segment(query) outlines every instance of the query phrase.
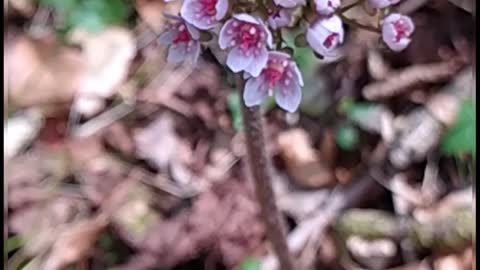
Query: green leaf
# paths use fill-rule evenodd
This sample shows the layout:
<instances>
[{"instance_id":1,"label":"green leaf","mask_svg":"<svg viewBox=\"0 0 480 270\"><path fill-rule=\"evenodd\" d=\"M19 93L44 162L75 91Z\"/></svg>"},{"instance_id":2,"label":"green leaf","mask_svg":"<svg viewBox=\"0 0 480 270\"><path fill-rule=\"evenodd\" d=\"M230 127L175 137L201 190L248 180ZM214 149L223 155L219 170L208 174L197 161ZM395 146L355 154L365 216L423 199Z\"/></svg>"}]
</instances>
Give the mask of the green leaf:
<instances>
[{"instance_id":1,"label":"green leaf","mask_svg":"<svg viewBox=\"0 0 480 270\"><path fill-rule=\"evenodd\" d=\"M293 59L297 64L302 74L304 82L304 87L302 88L303 96L300 107L300 111L305 114L313 117L317 117L324 112L330 102L330 99L327 90L329 86L325 83L329 80L322 75L320 75L315 73L317 66L321 65L321 60L316 57L313 51L310 47L304 47L305 44L304 35L307 25L305 24L292 29L282 29L282 36L285 44L294 49Z\"/></svg>"},{"instance_id":2,"label":"green leaf","mask_svg":"<svg viewBox=\"0 0 480 270\"><path fill-rule=\"evenodd\" d=\"M293 48L294 50L293 58L295 62L296 62L304 77L304 80L312 75L314 70L315 65L320 61L316 58L312 49L308 47L302 47L296 46L295 41L298 35L300 35L306 31L302 27L294 30L286 30L282 29L282 36L284 41L287 46Z\"/></svg>"},{"instance_id":3,"label":"green leaf","mask_svg":"<svg viewBox=\"0 0 480 270\"><path fill-rule=\"evenodd\" d=\"M350 99L343 99L339 106L340 111L346 114L349 119L356 123L363 123L367 119L371 118L377 114L378 105L372 103L360 102L355 102Z\"/></svg>"},{"instance_id":4,"label":"green leaf","mask_svg":"<svg viewBox=\"0 0 480 270\"><path fill-rule=\"evenodd\" d=\"M232 92L228 97L228 100L227 100L233 127L238 132L242 130L243 128L243 120L241 108L242 104L241 103L242 101L240 95L238 91L234 91L236 92Z\"/></svg>"},{"instance_id":5,"label":"green leaf","mask_svg":"<svg viewBox=\"0 0 480 270\"><path fill-rule=\"evenodd\" d=\"M131 7L126 1L122 0L45 0L41 0L41 4L47 6L54 8L56 12L64 21L64 25L58 25L57 27L61 30L66 31L79 28L92 32L97 32L102 30L106 27L112 25L121 25L125 24Z\"/></svg>"},{"instance_id":6,"label":"green leaf","mask_svg":"<svg viewBox=\"0 0 480 270\"><path fill-rule=\"evenodd\" d=\"M240 269L241 270L261 270L261 268L259 263L256 259L252 258L248 258L241 264Z\"/></svg>"},{"instance_id":7,"label":"green leaf","mask_svg":"<svg viewBox=\"0 0 480 270\"><path fill-rule=\"evenodd\" d=\"M4 253L5 257L11 252L18 249L24 245L24 241L22 237L20 235L16 235L9 238L5 241L5 246Z\"/></svg>"},{"instance_id":8,"label":"green leaf","mask_svg":"<svg viewBox=\"0 0 480 270\"><path fill-rule=\"evenodd\" d=\"M443 138L441 148L442 152L448 156L459 156L465 154L471 154L475 159L476 153L476 133L475 104L470 100L463 102L460 110L457 120L453 127L448 130L447 133Z\"/></svg>"},{"instance_id":9,"label":"green leaf","mask_svg":"<svg viewBox=\"0 0 480 270\"><path fill-rule=\"evenodd\" d=\"M348 119L350 120L360 128L366 131L371 132L377 132L378 126L379 126L378 121L380 121L382 114L386 112L385 108L381 105L373 103L361 102L356 102L349 98L345 98L340 102L339 107L339 111L347 116Z\"/></svg>"},{"instance_id":10,"label":"green leaf","mask_svg":"<svg viewBox=\"0 0 480 270\"><path fill-rule=\"evenodd\" d=\"M338 146L342 149L347 151L351 151L355 150L358 146L359 142L359 133L357 129L352 125L342 125L337 129L336 136L336 141Z\"/></svg>"},{"instance_id":11,"label":"green leaf","mask_svg":"<svg viewBox=\"0 0 480 270\"><path fill-rule=\"evenodd\" d=\"M72 13L69 21L73 28L82 28L88 31L97 32L110 25L120 25L124 24L127 18L129 9L125 2L122 0L83 0Z\"/></svg>"},{"instance_id":12,"label":"green leaf","mask_svg":"<svg viewBox=\"0 0 480 270\"><path fill-rule=\"evenodd\" d=\"M77 6L78 2L78 0L41 0L40 3L41 5L53 8L58 12L65 13L67 13L71 11Z\"/></svg>"}]
</instances>

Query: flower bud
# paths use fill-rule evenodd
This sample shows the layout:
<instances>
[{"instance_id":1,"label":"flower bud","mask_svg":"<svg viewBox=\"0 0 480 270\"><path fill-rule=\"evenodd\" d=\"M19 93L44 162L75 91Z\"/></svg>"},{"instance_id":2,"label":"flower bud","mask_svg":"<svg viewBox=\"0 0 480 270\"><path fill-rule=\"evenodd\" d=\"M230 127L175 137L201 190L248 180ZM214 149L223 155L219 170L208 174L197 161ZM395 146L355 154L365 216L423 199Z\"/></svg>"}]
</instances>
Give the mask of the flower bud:
<instances>
[{"instance_id":1,"label":"flower bud","mask_svg":"<svg viewBox=\"0 0 480 270\"><path fill-rule=\"evenodd\" d=\"M306 38L308 43L312 48L315 52L323 56L334 56L336 49L339 44L343 43L344 37L344 31L341 19L338 16L334 15L328 18L321 19L309 27L307 31Z\"/></svg>"},{"instance_id":2,"label":"flower bud","mask_svg":"<svg viewBox=\"0 0 480 270\"><path fill-rule=\"evenodd\" d=\"M318 14L323 15L330 15L334 13L336 9L340 7L341 3L341 1L339 0L315 0L315 8Z\"/></svg>"},{"instance_id":3,"label":"flower bud","mask_svg":"<svg viewBox=\"0 0 480 270\"><path fill-rule=\"evenodd\" d=\"M228 10L228 0L184 0L183 4L181 8L181 17L189 23L193 25L199 29L205 30L210 29L216 26L219 22L226 14Z\"/></svg>"},{"instance_id":4,"label":"flower bud","mask_svg":"<svg viewBox=\"0 0 480 270\"><path fill-rule=\"evenodd\" d=\"M407 16L402 15L400 14L394 13L389 15L384 19L382 27L382 37L387 46L394 51L400 51L404 49L408 46L411 41L410 35L411 36L415 28L413 23L411 19Z\"/></svg>"}]
</instances>

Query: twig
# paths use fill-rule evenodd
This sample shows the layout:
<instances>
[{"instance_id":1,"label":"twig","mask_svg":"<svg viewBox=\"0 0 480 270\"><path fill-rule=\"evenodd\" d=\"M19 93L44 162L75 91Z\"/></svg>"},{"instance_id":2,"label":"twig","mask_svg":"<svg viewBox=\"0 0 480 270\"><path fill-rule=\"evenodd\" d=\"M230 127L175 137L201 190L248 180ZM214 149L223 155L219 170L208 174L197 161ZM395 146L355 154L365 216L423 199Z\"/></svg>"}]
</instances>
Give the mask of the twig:
<instances>
[{"instance_id":1,"label":"twig","mask_svg":"<svg viewBox=\"0 0 480 270\"><path fill-rule=\"evenodd\" d=\"M447 62L437 63L431 64L417 65L398 72L393 72L388 76L386 80L369 84L362 89L362 92L365 97L370 100L375 100L395 96L403 93L409 89L410 87L420 83L433 83L450 78L458 71L458 65L454 62L451 61Z\"/></svg>"},{"instance_id":2,"label":"twig","mask_svg":"<svg viewBox=\"0 0 480 270\"><path fill-rule=\"evenodd\" d=\"M365 194L369 194L368 198L371 198L375 196L380 192L384 191L368 174L357 181L355 181L351 187L341 188L331 196L331 198L325 208L320 209L313 213L311 218L305 220L298 225L289 235L287 240L290 252L297 253L301 251L309 240L319 242L323 236L326 230L336 219L343 210L357 205L366 198ZM273 270L278 268L278 261L270 254L262 259L262 270ZM379 167L383 166L381 163ZM313 237L316 239L311 239Z\"/></svg>"},{"instance_id":3,"label":"twig","mask_svg":"<svg viewBox=\"0 0 480 270\"><path fill-rule=\"evenodd\" d=\"M364 0L360 0L358 1L353 3L342 8L338 9L336 13L341 14L342 14L354 7L360 4L363 4Z\"/></svg>"},{"instance_id":4,"label":"twig","mask_svg":"<svg viewBox=\"0 0 480 270\"><path fill-rule=\"evenodd\" d=\"M460 251L472 244L472 239L474 232L474 225L473 214L469 207L452 209L444 215L440 215L436 216L431 220L421 223L412 218L399 218L381 210L363 209L351 209L344 213L336 222L336 231L344 238L354 235L365 238L374 239L390 238L396 240L402 240L406 239L410 240L416 249L428 248L438 252L445 252ZM403 225L400 219L404 219Z\"/></svg>"},{"instance_id":5,"label":"twig","mask_svg":"<svg viewBox=\"0 0 480 270\"><path fill-rule=\"evenodd\" d=\"M242 109L245 131L247 152L250 171L255 184L257 198L260 206L266 229L267 236L270 241L280 263L281 270L295 270L294 262L287 245L285 225L281 218L280 213L277 207L271 181L271 167L269 158L266 152L263 129L263 122L259 106L247 107L242 102ZM244 81L238 73L236 76L237 86L243 92Z\"/></svg>"},{"instance_id":6,"label":"twig","mask_svg":"<svg viewBox=\"0 0 480 270\"><path fill-rule=\"evenodd\" d=\"M72 127L73 135L77 137L88 137L97 132L101 129L109 125L122 118L133 111L134 107L129 104L124 103L120 103L114 107L95 118L80 126L76 127Z\"/></svg>"}]
</instances>

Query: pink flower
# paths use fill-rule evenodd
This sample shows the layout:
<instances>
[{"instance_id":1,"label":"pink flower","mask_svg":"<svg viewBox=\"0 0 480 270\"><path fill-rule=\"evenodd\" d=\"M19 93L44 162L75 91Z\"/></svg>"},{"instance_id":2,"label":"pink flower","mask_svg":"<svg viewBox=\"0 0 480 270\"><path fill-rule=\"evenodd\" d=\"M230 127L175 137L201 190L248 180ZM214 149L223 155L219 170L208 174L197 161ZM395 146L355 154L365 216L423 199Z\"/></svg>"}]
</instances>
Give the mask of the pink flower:
<instances>
[{"instance_id":1,"label":"pink flower","mask_svg":"<svg viewBox=\"0 0 480 270\"><path fill-rule=\"evenodd\" d=\"M408 46L411 41L410 37L415 29L414 25L412 21L409 17L400 14L392 13L384 19L382 29L382 34L383 40L387 45L391 49L398 52L404 49Z\"/></svg>"},{"instance_id":2,"label":"pink flower","mask_svg":"<svg viewBox=\"0 0 480 270\"><path fill-rule=\"evenodd\" d=\"M302 76L295 62L290 57L288 54L281 52L269 52L267 64L258 77L250 77L246 82L243 97L246 106L249 107L259 105L269 96L275 94L276 101L279 106L289 112L295 112L298 108L300 104L302 95L301 88L304 85Z\"/></svg>"},{"instance_id":3,"label":"pink flower","mask_svg":"<svg viewBox=\"0 0 480 270\"><path fill-rule=\"evenodd\" d=\"M225 16L228 10L228 0L184 0L183 4L181 8L181 17L185 19L189 23L200 29L205 30L210 29L217 25L221 19Z\"/></svg>"},{"instance_id":4,"label":"pink flower","mask_svg":"<svg viewBox=\"0 0 480 270\"><path fill-rule=\"evenodd\" d=\"M193 65L197 62L200 52L200 43L198 40L201 34L195 28L187 23L181 17L170 15L165 16L176 21L167 27L166 31L159 36L159 42L163 45L169 46L167 58L167 62L174 64L177 64L183 62L187 62Z\"/></svg>"},{"instance_id":5,"label":"pink flower","mask_svg":"<svg viewBox=\"0 0 480 270\"><path fill-rule=\"evenodd\" d=\"M315 0L315 5L317 13L318 13L321 15L332 15L339 6L340 8L341 2L340 0Z\"/></svg>"},{"instance_id":6,"label":"pink flower","mask_svg":"<svg viewBox=\"0 0 480 270\"><path fill-rule=\"evenodd\" d=\"M292 19L291 12L287 9L277 9L277 10L270 12L269 11L269 16L267 21L269 26L274 30L279 28L284 27L289 25Z\"/></svg>"},{"instance_id":7,"label":"pink flower","mask_svg":"<svg viewBox=\"0 0 480 270\"><path fill-rule=\"evenodd\" d=\"M369 0L369 3L371 7L380 9L388 7L388 6L396 4L400 2L402 0Z\"/></svg>"},{"instance_id":8,"label":"pink flower","mask_svg":"<svg viewBox=\"0 0 480 270\"><path fill-rule=\"evenodd\" d=\"M343 43L344 37L344 31L341 19L338 16L334 15L328 18L321 19L309 27L307 31L306 38L307 41L314 51L323 56L333 56L336 49L339 44Z\"/></svg>"},{"instance_id":9,"label":"pink flower","mask_svg":"<svg viewBox=\"0 0 480 270\"><path fill-rule=\"evenodd\" d=\"M241 71L245 71L255 77L258 76L267 63L268 57L267 44L270 48L272 45L272 36L268 29L261 20L255 18L247 14L238 14L233 16L233 18L227 21L220 31L219 38L219 45L221 49L232 48L228 54L226 64L232 71L236 73Z\"/></svg>"},{"instance_id":10,"label":"pink flower","mask_svg":"<svg viewBox=\"0 0 480 270\"><path fill-rule=\"evenodd\" d=\"M306 3L306 1L304 0L274 0L274 3L279 6L286 8L292 8L301 5L305 5Z\"/></svg>"}]
</instances>

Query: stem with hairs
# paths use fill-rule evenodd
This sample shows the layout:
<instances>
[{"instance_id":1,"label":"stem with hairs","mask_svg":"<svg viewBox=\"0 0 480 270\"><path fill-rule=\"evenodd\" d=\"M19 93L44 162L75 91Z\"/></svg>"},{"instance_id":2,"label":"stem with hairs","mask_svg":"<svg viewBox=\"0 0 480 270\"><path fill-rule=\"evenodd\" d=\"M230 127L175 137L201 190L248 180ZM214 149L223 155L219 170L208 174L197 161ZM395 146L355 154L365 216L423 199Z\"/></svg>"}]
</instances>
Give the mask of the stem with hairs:
<instances>
[{"instance_id":1,"label":"stem with hairs","mask_svg":"<svg viewBox=\"0 0 480 270\"><path fill-rule=\"evenodd\" d=\"M247 154L249 169L255 185L257 199L260 206L263 219L266 230L267 236L280 263L280 270L295 270L294 261L289 251L286 239L286 234L285 223L282 219L276 203L272 185L271 162L266 150L263 128L263 121L260 109L260 106L246 107L242 101L242 110L244 125ZM237 74L236 79L238 89L243 93L244 85L244 81L241 75Z\"/></svg>"}]
</instances>

